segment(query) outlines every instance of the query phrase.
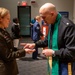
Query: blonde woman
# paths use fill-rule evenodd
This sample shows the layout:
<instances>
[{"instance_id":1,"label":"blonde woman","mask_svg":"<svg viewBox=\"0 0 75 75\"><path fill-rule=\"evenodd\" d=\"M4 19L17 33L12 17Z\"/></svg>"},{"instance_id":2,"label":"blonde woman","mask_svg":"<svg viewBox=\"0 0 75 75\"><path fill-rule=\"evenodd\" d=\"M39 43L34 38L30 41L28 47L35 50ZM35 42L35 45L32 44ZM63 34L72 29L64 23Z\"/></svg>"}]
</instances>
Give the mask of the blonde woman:
<instances>
[{"instance_id":1,"label":"blonde woman","mask_svg":"<svg viewBox=\"0 0 75 75\"><path fill-rule=\"evenodd\" d=\"M6 30L6 29L9 25L10 21L10 13L8 9L1 7L0 8L0 75L17 75L18 74L18 70L16 60L15 59L20 57L25 56L26 53L31 53L35 51L33 50L27 49L17 50L19 51L14 51L14 48L12 39L9 34Z\"/></svg>"}]
</instances>

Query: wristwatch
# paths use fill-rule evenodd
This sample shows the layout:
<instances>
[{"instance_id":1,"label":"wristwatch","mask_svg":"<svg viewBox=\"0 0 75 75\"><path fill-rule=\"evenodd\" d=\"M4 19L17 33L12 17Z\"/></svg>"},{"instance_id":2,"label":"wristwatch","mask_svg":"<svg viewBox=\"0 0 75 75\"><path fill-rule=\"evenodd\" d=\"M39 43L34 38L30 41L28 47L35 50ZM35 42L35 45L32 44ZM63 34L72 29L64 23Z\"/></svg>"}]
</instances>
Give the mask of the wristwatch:
<instances>
[{"instance_id":1,"label":"wristwatch","mask_svg":"<svg viewBox=\"0 0 75 75\"><path fill-rule=\"evenodd\" d=\"M55 51L53 51L52 56L53 57L55 57Z\"/></svg>"}]
</instances>

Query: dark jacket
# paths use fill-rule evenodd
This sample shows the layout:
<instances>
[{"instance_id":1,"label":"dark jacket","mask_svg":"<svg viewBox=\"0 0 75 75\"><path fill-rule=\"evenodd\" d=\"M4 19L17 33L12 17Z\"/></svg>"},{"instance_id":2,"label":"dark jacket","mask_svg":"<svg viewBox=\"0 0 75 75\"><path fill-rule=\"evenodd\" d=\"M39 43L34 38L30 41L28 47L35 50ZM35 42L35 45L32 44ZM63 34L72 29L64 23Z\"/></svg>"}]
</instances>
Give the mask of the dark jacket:
<instances>
[{"instance_id":1,"label":"dark jacket","mask_svg":"<svg viewBox=\"0 0 75 75\"><path fill-rule=\"evenodd\" d=\"M33 41L37 41L40 40L40 36L42 36L41 29L40 28L40 24L36 21L33 26Z\"/></svg>"},{"instance_id":2,"label":"dark jacket","mask_svg":"<svg viewBox=\"0 0 75 75\"><path fill-rule=\"evenodd\" d=\"M73 22L70 21L70 20L63 17L62 16L58 30L58 49L60 50L56 51L55 52L55 57L56 57L61 61L59 62L64 62L64 63L68 62L72 62L75 61L75 24L74 26ZM44 47L48 46L48 38L46 37L44 41L40 41L36 42L36 46L39 47ZM50 29L50 28L49 27L49 29ZM51 36L50 35L50 37L51 37Z\"/></svg>"},{"instance_id":3,"label":"dark jacket","mask_svg":"<svg viewBox=\"0 0 75 75\"><path fill-rule=\"evenodd\" d=\"M15 52L14 49L14 48L13 44L12 39L9 34L6 30L0 29L0 75L17 75L18 74L18 70L16 60L14 60L18 57L26 56L25 55L25 50L19 50Z\"/></svg>"},{"instance_id":4,"label":"dark jacket","mask_svg":"<svg viewBox=\"0 0 75 75\"><path fill-rule=\"evenodd\" d=\"M19 39L20 37L20 28L18 24L14 23L13 24L11 29L12 33L12 38L15 39Z\"/></svg>"}]
</instances>

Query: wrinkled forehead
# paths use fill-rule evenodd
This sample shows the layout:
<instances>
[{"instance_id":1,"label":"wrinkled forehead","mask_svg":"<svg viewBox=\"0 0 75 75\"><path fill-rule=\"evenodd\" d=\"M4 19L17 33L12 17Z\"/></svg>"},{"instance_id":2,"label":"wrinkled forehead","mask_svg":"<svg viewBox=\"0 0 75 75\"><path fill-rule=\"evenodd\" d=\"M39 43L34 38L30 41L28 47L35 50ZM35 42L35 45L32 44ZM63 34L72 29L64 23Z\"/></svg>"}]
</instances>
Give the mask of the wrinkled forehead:
<instances>
[{"instance_id":1,"label":"wrinkled forehead","mask_svg":"<svg viewBox=\"0 0 75 75\"><path fill-rule=\"evenodd\" d=\"M46 9L42 8L40 8L39 13L40 14L44 14L46 11Z\"/></svg>"},{"instance_id":2,"label":"wrinkled forehead","mask_svg":"<svg viewBox=\"0 0 75 75\"><path fill-rule=\"evenodd\" d=\"M39 13L41 17L46 15L50 12L46 9L41 9L40 8Z\"/></svg>"},{"instance_id":3,"label":"wrinkled forehead","mask_svg":"<svg viewBox=\"0 0 75 75\"><path fill-rule=\"evenodd\" d=\"M46 9L42 7L42 8L39 9L39 13L44 13Z\"/></svg>"}]
</instances>

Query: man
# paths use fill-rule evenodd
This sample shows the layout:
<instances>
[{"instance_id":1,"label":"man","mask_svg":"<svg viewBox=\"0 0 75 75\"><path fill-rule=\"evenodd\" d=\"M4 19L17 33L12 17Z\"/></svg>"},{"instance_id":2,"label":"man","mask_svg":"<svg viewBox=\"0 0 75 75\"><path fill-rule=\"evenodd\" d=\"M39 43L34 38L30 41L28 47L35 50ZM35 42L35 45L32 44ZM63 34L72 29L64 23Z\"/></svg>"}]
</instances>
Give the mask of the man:
<instances>
[{"instance_id":1,"label":"man","mask_svg":"<svg viewBox=\"0 0 75 75\"><path fill-rule=\"evenodd\" d=\"M75 24L74 26L73 22L66 18L61 16L57 11L55 5L54 5L51 3L47 3L45 4L41 7L39 11L40 15L45 22L50 26L49 28L49 32L47 38L46 36L45 40L42 41L42 40L32 44L25 44L24 48L29 48L40 47L44 47L48 46L48 49L43 50L42 53L49 58L50 57L52 57L52 70L49 64L49 61L48 64L48 75L69 75L70 72L70 75L74 75L75 73L75 68L74 70L75 66L73 64L75 60ZM70 64L69 66L69 70L68 68L68 64Z\"/></svg>"}]
</instances>

